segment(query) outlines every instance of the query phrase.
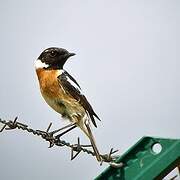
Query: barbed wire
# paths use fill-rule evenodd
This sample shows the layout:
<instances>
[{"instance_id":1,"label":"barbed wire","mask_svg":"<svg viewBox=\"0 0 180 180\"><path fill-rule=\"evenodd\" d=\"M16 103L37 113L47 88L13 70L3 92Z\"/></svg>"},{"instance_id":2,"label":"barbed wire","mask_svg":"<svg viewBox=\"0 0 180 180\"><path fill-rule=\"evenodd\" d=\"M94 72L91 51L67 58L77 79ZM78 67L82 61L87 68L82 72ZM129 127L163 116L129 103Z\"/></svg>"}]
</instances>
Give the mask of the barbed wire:
<instances>
[{"instance_id":1,"label":"barbed wire","mask_svg":"<svg viewBox=\"0 0 180 180\"><path fill-rule=\"evenodd\" d=\"M91 147L93 146L89 145L81 145L80 143L80 139L78 136L77 144L72 144L61 139L56 136L54 136L54 134L50 132L50 129L52 125L52 123L50 123L47 129L48 130L42 131L44 130L35 130L31 128L27 125L23 123L17 121L18 119L18 117L16 117L13 121L11 120L4 120L0 119L0 123L4 124L2 128L1 127L0 132L4 132L2 131L7 130L19 129L25 131L29 132L27 133L31 133L34 135L39 136L43 139L49 142L49 148L55 145L59 147L65 146L70 148L71 150L71 160L75 159L80 153L81 152L83 152L89 155L95 156L95 153L89 149L86 148ZM107 154L100 154L100 156L102 160L100 164L101 164L104 162L105 162L109 163L112 167L119 168L123 166L123 163L116 163L115 160L120 156L114 156L113 154L117 152L119 150L113 150L113 148L111 148L110 152Z\"/></svg>"}]
</instances>

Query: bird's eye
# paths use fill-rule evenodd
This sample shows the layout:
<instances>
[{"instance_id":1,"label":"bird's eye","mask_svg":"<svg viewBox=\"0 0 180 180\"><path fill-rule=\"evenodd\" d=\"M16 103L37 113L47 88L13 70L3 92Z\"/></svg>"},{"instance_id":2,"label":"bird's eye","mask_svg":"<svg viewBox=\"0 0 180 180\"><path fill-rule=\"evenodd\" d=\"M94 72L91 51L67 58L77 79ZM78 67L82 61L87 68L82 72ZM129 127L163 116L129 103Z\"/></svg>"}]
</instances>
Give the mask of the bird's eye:
<instances>
[{"instance_id":1,"label":"bird's eye","mask_svg":"<svg viewBox=\"0 0 180 180\"><path fill-rule=\"evenodd\" d=\"M57 51L53 50L50 52L50 56L53 57L55 57L57 55Z\"/></svg>"}]
</instances>

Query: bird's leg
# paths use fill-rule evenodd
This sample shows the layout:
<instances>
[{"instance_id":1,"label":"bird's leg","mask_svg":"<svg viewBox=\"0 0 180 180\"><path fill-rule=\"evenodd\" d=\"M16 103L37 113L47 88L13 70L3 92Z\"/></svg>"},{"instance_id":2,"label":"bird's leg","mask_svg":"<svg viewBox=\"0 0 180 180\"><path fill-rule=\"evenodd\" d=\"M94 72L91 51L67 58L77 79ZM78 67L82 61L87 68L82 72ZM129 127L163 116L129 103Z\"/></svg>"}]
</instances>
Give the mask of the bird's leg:
<instances>
[{"instance_id":1,"label":"bird's leg","mask_svg":"<svg viewBox=\"0 0 180 180\"><path fill-rule=\"evenodd\" d=\"M76 127L76 123L73 123L69 124L59 129L52 131L53 132L48 132L49 130L49 129L51 125L50 124L46 132L47 132L49 133L48 134L53 137L54 134L65 129L66 129L68 130L66 130L63 132L55 136L55 138L58 142L60 139L60 137L70 131ZM54 143L54 141L50 142L49 148L53 147ZM69 129L67 129L68 127ZM62 144L61 146L63 146Z\"/></svg>"},{"instance_id":2,"label":"bird's leg","mask_svg":"<svg viewBox=\"0 0 180 180\"><path fill-rule=\"evenodd\" d=\"M71 127L65 131L55 136L55 138L59 139L59 138L73 129L77 127L75 124L76 123L71 124L72 127ZM61 129L62 129L62 128L61 127Z\"/></svg>"},{"instance_id":3,"label":"bird's leg","mask_svg":"<svg viewBox=\"0 0 180 180\"><path fill-rule=\"evenodd\" d=\"M91 131L91 129L89 125L89 122L87 121L85 121L85 125L87 129L89 134L89 138L93 149L97 160L100 161L102 161L102 159L95 143L95 141L93 135Z\"/></svg>"},{"instance_id":4,"label":"bird's leg","mask_svg":"<svg viewBox=\"0 0 180 180\"><path fill-rule=\"evenodd\" d=\"M65 132L67 131L68 132L71 130L71 128L74 129L76 127L76 123L71 123L59 129L55 130L51 132L52 135L60 131L62 131L62 130L69 128L70 126L71 128L69 129L69 131L67 130ZM72 126L75 126L75 127ZM72 127L73 127L73 128ZM64 133L65 134L65 133Z\"/></svg>"}]
</instances>

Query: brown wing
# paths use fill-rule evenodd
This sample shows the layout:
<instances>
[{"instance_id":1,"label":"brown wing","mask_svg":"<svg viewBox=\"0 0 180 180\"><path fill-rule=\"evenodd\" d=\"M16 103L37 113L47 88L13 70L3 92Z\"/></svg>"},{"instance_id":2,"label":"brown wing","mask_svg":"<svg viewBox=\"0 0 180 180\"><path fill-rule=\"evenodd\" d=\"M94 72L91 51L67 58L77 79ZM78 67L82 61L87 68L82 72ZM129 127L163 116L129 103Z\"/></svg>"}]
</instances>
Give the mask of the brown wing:
<instances>
[{"instance_id":1,"label":"brown wing","mask_svg":"<svg viewBox=\"0 0 180 180\"><path fill-rule=\"evenodd\" d=\"M63 73L59 76L58 75L58 80L61 85L65 91L78 101L79 101L79 102L83 107L89 115L91 119L91 120L95 127L97 127L94 117L95 116L99 121L100 119L94 111L92 107L86 98L80 91L79 86L75 80L71 75L69 78L69 75L66 71ZM77 85L77 86L76 88L73 84ZM74 82L71 82L72 81Z\"/></svg>"}]
</instances>

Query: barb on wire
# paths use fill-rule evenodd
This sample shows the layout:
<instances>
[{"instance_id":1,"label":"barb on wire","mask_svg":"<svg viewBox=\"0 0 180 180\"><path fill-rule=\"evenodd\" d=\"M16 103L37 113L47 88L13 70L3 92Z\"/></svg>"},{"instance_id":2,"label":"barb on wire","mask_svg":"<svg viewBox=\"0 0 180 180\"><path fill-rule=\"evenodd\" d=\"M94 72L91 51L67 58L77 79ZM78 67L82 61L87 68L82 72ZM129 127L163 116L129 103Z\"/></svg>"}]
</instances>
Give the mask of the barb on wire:
<instances>
[{"instance_id":1,"label":"barb on wire","mask_svg":"<svg viewBox=\"0 0 180 180\"><path fill-rule=\"evenodd\" d=\"M16 117L13 121L11 120L4 120L0 119L0 123L4 124L2 128L1 127L0 132L2 132L5 130L7 130L20 129L41 137L43 139L49 142L49 148L50 148L55 145L60 147L65 146L71 148L71 160L75 159L78 155L82 152L86 153L90 155L95 156L95 153L89 149L86 148L91 147L93 146L89 145L81 145L80 143L80 139L78 136L78 140L77 144L72 144L63 140L59 139L61 138L56 138L59 136L54 136L53 133L49 132L52 125L52 123L50 123L48 127L45 131L39 130L35 130L29 127L28 126L28 125L18 122L18 117ZM117 150L114 151L112 147L110 151L108 154L100 155L102 159L101 165L104 161L105 162L109 163L112 167L116 167L117 168L122 167L122 163L115 163L117 156L113 156L113 154L117 152Z\"/></svg>"}]
</instances>

